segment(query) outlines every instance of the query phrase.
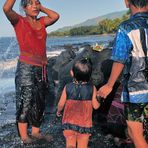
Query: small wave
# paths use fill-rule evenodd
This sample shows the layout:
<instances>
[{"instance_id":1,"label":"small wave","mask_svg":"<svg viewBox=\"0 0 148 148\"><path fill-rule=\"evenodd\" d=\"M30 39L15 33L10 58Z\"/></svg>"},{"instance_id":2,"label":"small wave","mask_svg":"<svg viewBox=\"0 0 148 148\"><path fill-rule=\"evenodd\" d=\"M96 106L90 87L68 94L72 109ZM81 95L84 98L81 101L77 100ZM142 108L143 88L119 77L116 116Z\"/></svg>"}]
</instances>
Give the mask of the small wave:
<instances>
[{"instance_id":1,"label":"small wave","mask_svg":"<svg viewBox=\"0 0 148 148\"><path fill-rule=\"evenodd\" d=\"M5 70L10 70L16 68L16 66L18 58L14 58L16 59L7 60L7 61L0 62L0 78Z\"/></svg>"},{"instance_id":2,"label":"small wave","mask_svg":"<svg viewBox=\"0 0 148 148\"><path fill-rule=\"evenodd\" d=\"M57 51L48 51L47 53L47 57L52 57L60 55L62 51L65 51L63 50L59 50Z\"/></svg>"}]
</instances>

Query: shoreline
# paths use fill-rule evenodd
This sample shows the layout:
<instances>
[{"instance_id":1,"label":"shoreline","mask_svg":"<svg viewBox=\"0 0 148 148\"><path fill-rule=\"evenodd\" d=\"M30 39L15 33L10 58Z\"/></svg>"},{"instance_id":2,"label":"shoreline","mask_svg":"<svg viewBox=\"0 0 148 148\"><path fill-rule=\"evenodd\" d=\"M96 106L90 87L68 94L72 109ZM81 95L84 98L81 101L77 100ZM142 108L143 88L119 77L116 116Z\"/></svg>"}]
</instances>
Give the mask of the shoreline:
<instances>
[{"instance_id":1,"label":"shoreline","mask_svg":"<svg viewBox=\"0 0 148 148\"><path fill-rule=\"evenodd\" d=\"M105 34L91 35L82 35L68 36L49 36L47 35L48 38L61 38L68 37L66 38L71 37L88 37L86 36L90 37L92 36L96 37L94 36L99 37L104 36L102 37L109 36L113 36L114 38L115 34L111 33L112 34Z\"/></svg>"}]
</instances>

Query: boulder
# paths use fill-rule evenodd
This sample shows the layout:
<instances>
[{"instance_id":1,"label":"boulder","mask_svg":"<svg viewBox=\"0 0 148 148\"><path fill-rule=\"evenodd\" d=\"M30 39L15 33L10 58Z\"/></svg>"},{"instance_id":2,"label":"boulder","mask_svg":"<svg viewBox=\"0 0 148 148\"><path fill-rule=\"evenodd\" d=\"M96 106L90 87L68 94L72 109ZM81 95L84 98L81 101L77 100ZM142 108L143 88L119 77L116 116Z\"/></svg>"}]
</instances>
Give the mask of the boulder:
<instances>
[{"instance_id":1,"label":"boulder","mask_svg":"<svg viewBox=\"0 0 148 148\"><path fill-rule=\"evenodd\" d=\"M79 46L79 51L78 48L73 48L73 46L65 46L66 50L62 52L59 56L53 58L49 58L48 63L48 71L49 83L51 90L50 89L51 93L52 95L53 93L54 90L56 95L57 96L53 99L52 99L54 103L51 104L57 104L58 101L60 97L62 91L64 87L67 83L72 81L72 77L70 75L70 71L75 60L85 57L90 58L92 62L93 66L92 77L91 75L91 80L95 86L99 86L104 81L104 77L101 70L101 63L107 59L109 59L111 55L111 49L105 48L104 50L100 51L93 50L93 48L89 45L82 45L84 46ZM56 82L58 81L58 84L56 90L52 87L54 87L53 82L57 81ZM53 95L51 96L55 96L55 95ZM109 64L108 66L110 66Z\"/></svg>"}]
</instances>

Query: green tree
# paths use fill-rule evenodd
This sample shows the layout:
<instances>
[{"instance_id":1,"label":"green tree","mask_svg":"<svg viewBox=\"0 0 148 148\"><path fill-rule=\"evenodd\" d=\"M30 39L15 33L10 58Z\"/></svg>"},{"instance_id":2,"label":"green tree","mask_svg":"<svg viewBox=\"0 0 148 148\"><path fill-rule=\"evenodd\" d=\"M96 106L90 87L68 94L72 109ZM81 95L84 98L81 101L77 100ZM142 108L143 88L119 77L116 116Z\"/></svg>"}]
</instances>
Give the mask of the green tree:
<instances>
[{"instance_id":1,"label":"green tree","mask_svg":"<svg viewBox=\"0 0 148 148\"><path fill-rule=\"evenodd\" d=\"M128 19L130 15L130 11L126 11L128 12L126 14L121 17L123 18L118 18L111 20L113 19L105 19L99 22L98 25L94 26L83 26L75 28L61 32L58 31L52 32L48 35L50 36L70 36L85 35L90 35L105 34L114 33L116 32L118 27L121 22L126 20Z\"/></svg>"}]
</instances>

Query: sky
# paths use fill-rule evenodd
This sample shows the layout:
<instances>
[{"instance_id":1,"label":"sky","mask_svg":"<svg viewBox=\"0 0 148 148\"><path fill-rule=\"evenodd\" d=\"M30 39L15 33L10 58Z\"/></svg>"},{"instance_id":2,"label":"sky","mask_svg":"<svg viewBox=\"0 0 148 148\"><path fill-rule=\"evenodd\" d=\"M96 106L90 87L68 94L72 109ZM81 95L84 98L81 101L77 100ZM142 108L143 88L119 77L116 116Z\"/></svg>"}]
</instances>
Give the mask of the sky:
<instances>
[{"instance_id":1,"label":"sky","mask_svg":"<svg viewBox=\"0 0 148 148\"><path fill-rule=\"evenodd\" d=\"M70 26L81 23L89 19L97 17L103 15L113 12L119 11L126 10L125 3L124 5L124 0L40 0L43 6L47 7L59 13L60 15L60 19L54 24L53 25L48 27L47 30L48 33L52 31L54 31L58 29L66 26ZM2 8L5 1L6 0L0 0L0 37L7 36L14 36L15 34L13 28L9 22L6 18L3 12ZM19 4L21 0L16 0L16 2L13 9L18 13L20 13L19 10Z\"/></svg>"}]
</instances>

